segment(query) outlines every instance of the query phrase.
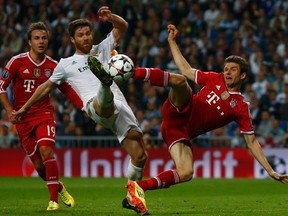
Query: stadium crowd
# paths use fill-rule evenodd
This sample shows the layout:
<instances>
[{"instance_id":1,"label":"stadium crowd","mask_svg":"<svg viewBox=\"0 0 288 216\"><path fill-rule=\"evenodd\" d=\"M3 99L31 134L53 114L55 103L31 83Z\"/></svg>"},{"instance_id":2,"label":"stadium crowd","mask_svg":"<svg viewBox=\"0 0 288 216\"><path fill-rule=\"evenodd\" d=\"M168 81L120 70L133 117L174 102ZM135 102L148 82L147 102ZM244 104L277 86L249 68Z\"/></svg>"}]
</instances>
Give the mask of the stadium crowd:
<instances>
[{"instance_id":1,"label":"stadium crowd","mask_svg":"<svg viewBox=\"0 0 288 216\"><path fill-rule=\"evenodd\" d=\"M284 0L224 0L220 1L206 0L144 0L140 1L124 0L101 0L97 1L89 0L36 0L30 1L0 0L0 71L13 55L29 50L26 35L27 28L31 22L43 21L48 25L51 32L49 48L47 54L57 60L73 55L74 51L69 36L66 31L69 21L79 18L88 18L93 21L95 29L95 43L102 40L111 29L110 23L100 22L96 15L99 8L104 5L108 5L112 11L121 16L129 23L128 32L118 48L118 52L128 55L134 62L136 66L145 67L157 67L174 73L178 73L167 43L167 24L172 23L179 29L180 33L178 40L183 54L190 64L205 71L212 71L221 72L224 59L229 55L239 55L247 59L250 65L249 77L242 91L246 100L250 102L252 119L256 135L264 147L288 147L288 2ZM150 86L152 85L131 79L127 83L120 85L142 128L146 140L152 137L161 138L161 134L159 130L161 122L161 106L168 93L168 89ZM51 97L51 102L55 108L56 130L58 136L112 136L111 132L89 119L85 113L78 109L59 92L55 91ZM236 124L232 123L225 127L217 129L205 134L208 137L220 137L211 141L196 141L197 146L226 147L242 147L245 143ZM7 119L7 113L1 108L0 131L0 148L19 146L19 144L11 142L17 135L15 128ZM192 83L194 91L198 91L199 87ZM225 137L229 137L230 143ZM12 91L9 96L13 97Z\"/></svg>"}]
</instances>

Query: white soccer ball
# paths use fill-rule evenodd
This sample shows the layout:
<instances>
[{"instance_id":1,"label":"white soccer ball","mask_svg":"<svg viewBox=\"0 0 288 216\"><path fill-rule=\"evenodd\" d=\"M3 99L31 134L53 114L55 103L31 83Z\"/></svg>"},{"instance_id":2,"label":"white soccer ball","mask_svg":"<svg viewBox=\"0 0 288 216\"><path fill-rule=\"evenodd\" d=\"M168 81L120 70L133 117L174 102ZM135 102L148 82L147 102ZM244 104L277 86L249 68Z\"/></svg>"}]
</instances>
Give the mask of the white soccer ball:
<instances>
[{"instance_id":1,"label":"white soccer ball","mask_svg":"<svg viewBox=\"0 0 288 216\"><path fill-rule=\"evenodd\" d=\"M109 73L112 78L113 76L114 81L119 84L120 83L124 81L127 81L133 74L134 68L134 64L132 60L127 56L123 54L117 54L113 56L112 56L108 62Z\"/></svg>"}]
</instances>

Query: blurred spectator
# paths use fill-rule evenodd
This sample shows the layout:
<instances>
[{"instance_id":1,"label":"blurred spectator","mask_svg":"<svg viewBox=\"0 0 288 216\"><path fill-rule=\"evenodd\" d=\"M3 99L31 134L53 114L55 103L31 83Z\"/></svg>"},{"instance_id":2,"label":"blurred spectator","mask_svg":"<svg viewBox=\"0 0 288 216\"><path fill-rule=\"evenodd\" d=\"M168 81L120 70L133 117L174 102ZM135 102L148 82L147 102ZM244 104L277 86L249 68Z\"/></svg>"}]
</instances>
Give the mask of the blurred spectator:
<instances>
[{"instance_id":1,"label":"blurred spectator","mask_svg":"<svg viewBox=\"0 0 288 216\"><path fill-rule=\"evenodd\" d=\"M280 127L284 129L285 130L287 130L288 122L288 95L285 95L285 100L280 103L278 103L277 110L278 111L277 114L277 119L279 119L280 123Z\"/></svg>"},{"instance_id":2,"label":"blurred spectator","mask_svg":"<svg viewBox=\"0 0 288 216\"><path fill-rule=\"evenodd\" d=\"M254 91L253 91L251 92L250 93L250 111L251 117L253 124L257 125L256 126L260 123L261 115L262 110L260 109L259 102Z\"/></svg>"},{"instance_id":3,"label":"blurred spectator","mask_svg":"<svg viewBox=\"0 0 288 216\"><path fill-rule=\"evenodd\" d=\"M146 149L152 148L151 137L149 133L144 133L143 136L144 145Z\"/></svg>"},{"instance_id":4,"label":"blurred spectator","mask_svg":"<svg viewBox=\"0 0 288 216\"><path fill-rule=\"evenodd\" d=\"M266 141L266 146L268 146L272 148L274 147L278 148L282 147L282 140L285 133L285 131L284 129L280 127L279 120L277 119L273 119L272 122L271 128L269 128L267 133L265 137Z\"/></svg>"},{"instance_id":5,"label":"blurred spectator","mask_svg":"<svg viewBox=\"0 0 288 216\"><path fill-rule=\"evenodd\" d=\"M210 135L212 139L211 140L210 145L211 143L211 147L229 147L229 137L227 135L226 131L226 127L220 127L222 128L218 128L211 131L211 135Z\"/></svg>"},{"instance_id":6,"label":"blurred spectator","mask_svg":"<svg viewBox=\"0 0 288 216\"><path fill-rule=\"evenodd\" d=\"M267 67L263 65L261 65L260 70L256 77L256 81L252 84L252 89L256 94L257 99L260 99L261 96L266 93L267 87L268 82L266 78L267 76Z\"/></svg>"},{"instance_id":7,"label":"blurred spectator","mask_svg":"<svg viewBox=\"0 0 288 216\"><path fill-rule=\"evenodd\" d=\"M212 0L209 4L209 9L205 10L204 15L204 20L207 24L208 30L209 28L209 35L211 35L211 33L210 31L214 31L212 30L217 29L217 22L216 18L219 16L220 12L220 11L217 6L217 2L213 1Z\"/></svg>"},{"instance_id":8,"label":"blurred spectator","mask_svg":"<svg viewBox=\"0 0 288 216\"><path fill-rule=\"evenodd\" d=\"M113 136L113 133L108 129L99 124L96 124L95 129L96 135L99 136Z\"/></svg>"},{"instance_id":9,"label":"blurred spectator","mask_svg":"<svg viewBox=\"0 0 288 216\"><path fill-rule=\"evenodd\" d=\"M276 99L279 104L282 104L286 102L286 98L288 95L288 80L286 81L285 82L282 78L282 80L279 80L279 84L283 87L281 88L282 90L277 92L278 94L277 93L277 97ZM281 85L280 83L281 81Z\"/></svg>"},{"instance_id":10,"label":"blurred spectator","mask_svg":"<svg viewBox=\"0 0 288 216\"><path fill-rule=\"evenodd\" d=\"M0 148L9 148L13 147L13 142L14 144L16 140L14 139L16 138L11 132L10 134L9 124L5 124L4 123L0 124L1 129L0 130Z\"/></svg>"},{"instance_id":11,"label":"blurred spectator","mask_svg":"<svg viewBox=\"0 0 288 216\"><path fill-rule=\"evenodd\" d=\"M1 110L1 115L0 124L3 125L7 126L8 128L8 130L9 134L10 134L15 137L17 137L17 133L16 126L9 121L8 115L6 110L4 109Z\"/></svg>"},{"instance_id":12,"label":"blurred spectator","mask_svg":"<svg viewBox=\"0 0 288 216\"><path fill-rule=\"evenodd\" d=\"M143 49L147 46L147 41L148 43L147 37L144 35L143 30L142 28L138 27L136 28L135 29L134 34L131 38L130 43L129 41L129 45L133 45L135 47L136 51L136 55L139 56L141 52L142 53L143 53Z\"/></svg>"},{"instance_id":13,"label":"blurred spectator","mask_svg":"<svg viewBox=\"0 0 288 216\"><path fill-rule=\"evenodd\" d=\"M144 130L147 123L148 125L149 123L148 121L145 117L144 110L140 109L136 111L135 115L137 119L141 129Z\"/></svg>"},{"instance_id":14,"label":"blurred spectator","mask_svg":"<svg viewBox=\"0 0 288 216\"><path fill-rule=\"evenodd\" d=\"M261 113L261 118L259 124L257 126L256 132L255 130L257 136L261 136L265 138L267 137L268 133L272 128L272 124L273 120L270 116L270 115L269 111L265 110L264 109Z\"/></svg>"},{"instance_id":15,"label":"blurred spectator","mask_svg":"<svg viewBox=\"0 0 288 216\"><path fill-rule=\"evenodd\" d=\"M271 88L267 90L266 94L262 95L262 96L259 101L259 106L261 110L268 110L272 118L276 118L277 116L277 105L278 107L277 100L277 91L273 88Z\"/></svg>"},{"instance_id":16,"label":"blurred spectator","mask_svg":"<svg viewBox=\"0 0 288 216\"><path fill-rule=\"evenodd\" d=\"M23 44L23 40L19 37L19 32L17 31L13 31L12 33L11 31L9 38L9 42L8 46L11 51L11 53L15 54L20 52L22 48Z\"/></svg>"},{"instance_id":17,"label":"blurred spectator","mask_svg":"<svg viewBox=\"0 0 288 216\"><path fill-rule=\"evenodd\" d=\"M72 55L74 51L74 49L70 41L70 37L67 32L63 32L61 35L61 44L59 48L58 46L58 52L56 53L59 60L61 58L66 58Z\"/></svg>"},{"instance_id":18,"label":"blurred spectator","mask_svg":"<svg viewBox=\"0 0 288 216\"><path fill-rule=\"evenodd\" d=\"M235 135L231 137L231 142L230 147L235 148L244 148L246 147L246 143L244 138L240 131L239 127L237 127L235 131Z\"/></svg>"}]
</instances>

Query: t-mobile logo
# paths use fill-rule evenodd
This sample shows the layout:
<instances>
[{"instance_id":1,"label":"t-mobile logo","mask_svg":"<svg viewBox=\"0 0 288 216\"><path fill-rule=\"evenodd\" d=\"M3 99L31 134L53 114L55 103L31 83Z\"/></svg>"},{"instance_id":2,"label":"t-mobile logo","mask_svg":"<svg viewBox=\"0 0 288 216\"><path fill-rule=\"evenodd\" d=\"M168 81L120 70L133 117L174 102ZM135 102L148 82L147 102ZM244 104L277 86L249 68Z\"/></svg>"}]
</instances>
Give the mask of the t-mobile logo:
<instances>
[{"instance_id":1,"label":"t-mobile logo","mask_svg":"<svg viewBox=\"0 0 288 216\"><path fill-rule=\"evenodd\" d=\"M221 98L213 91L211 91L207 96L208 99L206 100L211 106L212 102L214 104L216 104L216 102Z\"/></svg>"},{"instance_id":2,"label":"t-mobile logo","mask_svg":"<svg viewBox=\"0 0 288 216\"><path fill-rule=\"evenodd\" d=\"M35 87L34 84L35 84L35 80L24 80L24 84L25 92L32 92L31 89Z\"/></svg>"}]
</instances>

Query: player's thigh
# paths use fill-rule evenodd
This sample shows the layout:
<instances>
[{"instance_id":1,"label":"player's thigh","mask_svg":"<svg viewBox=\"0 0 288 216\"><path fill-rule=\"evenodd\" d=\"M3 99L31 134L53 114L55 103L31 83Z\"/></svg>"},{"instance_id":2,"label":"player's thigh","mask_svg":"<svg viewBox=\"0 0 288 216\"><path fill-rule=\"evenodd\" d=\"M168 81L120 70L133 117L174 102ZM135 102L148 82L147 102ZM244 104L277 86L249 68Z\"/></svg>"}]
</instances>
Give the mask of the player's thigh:
<instances>
[{"instance_id":1,"label":"player's thigh","mask_svg":"<svg viewBox=\"0 0 288 216\"><path fill-rule=\"evenodd\" d=\"M41 142L45 140L50 141L54 143L55 143L56 127L56 122L53 120L47 120L39 123L35 129L35 135L38 145L41 145Z\"/></svg>"},{"instance_id":2,"label":"player's thigh","mask_svg":"<svg viewBox=\"0 0 288 216\"><path fill-rule=\"evenodd\" d=\"M56 123L54 120L50 119L49 121L49 119L45 121L40 122L35 131L36 138L38 147L42 158L42 160L46 160L48 158L53 157L54 154L55 142L56 127Z\"/></svg>"},{"instance_id":3,"label":"player's thigh","mask_svg":"<svg viewBox=\"0 0 288 216\"><path fill-rule=\"evenodd\" d=\"M169 97L171 101L172 104L177 107L180 107L186 104L187 104L191 97L192 91L185 77L181 75L177 74L171 74L169 82L174 84L171 84L171 89L169 93Z\"/></svg>"},{"instance_id":4,"label":"player's thigh","mask_svg":"<svg viewBox=\"0 0 288 216\"><path fill-rule=\"evenodd\" d=\"M27 155L29 156L31 160L36 160L40 158L40 153L39 153L36 141L35 132L35 128L31 121L26 123L16 125L17 132L22 146Z\"/></svg>"},{"instance_id":5,"label":"player's thigh","mask_svg":"<svg viewBox=\"0 0 288 216\"><path fill-rule=\"evenodd\" d=\"M113 130L117 136L120 143L122 143L122 142L126 137L139 143L140 137L142 142L142 132L140 128L136 118L133 112L127 103L122 101L116 100L115 101L116 109L118 112L117 117L113 125ZM136 132L130 133L130 132L134 131Z\"/></svg>"}]
</instances>

